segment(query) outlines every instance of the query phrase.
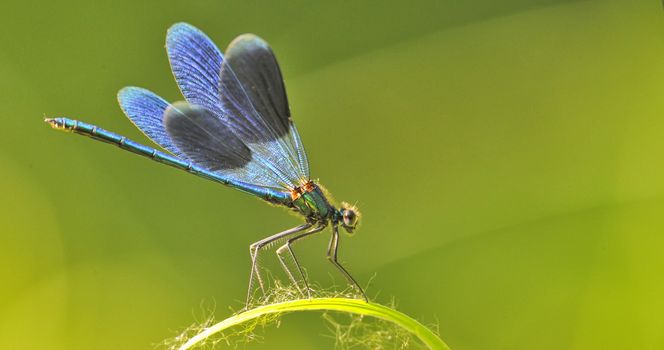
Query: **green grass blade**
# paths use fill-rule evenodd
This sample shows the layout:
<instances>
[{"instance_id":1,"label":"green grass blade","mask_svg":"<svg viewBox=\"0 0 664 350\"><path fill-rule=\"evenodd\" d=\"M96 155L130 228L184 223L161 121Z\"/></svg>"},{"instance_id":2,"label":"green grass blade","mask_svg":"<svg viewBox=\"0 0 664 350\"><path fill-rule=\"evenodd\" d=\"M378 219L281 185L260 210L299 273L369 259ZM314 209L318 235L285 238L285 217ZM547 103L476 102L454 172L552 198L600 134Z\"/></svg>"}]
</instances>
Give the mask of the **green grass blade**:
<instances>
[{"instance_id":1,"label":"green grass blade","mask_svg":"<svg viewBox=\"0 0 664 350\"><path fill-rule=\"evenodd\" d=\"M446 350L450 349L434 332L414 319L396 310L379 304L365 302L357 299L341 298L318 298L314 299L302 299L263 305L230 317L205 329L191 338L178 349L187 350L203 343L212 336L227 329L267 315L278 314L300 311L315 310L344 312L361 315L371 316L394 323L416 336L427 346L431 349L440 350Z\"/></svg>"}]
</instances>

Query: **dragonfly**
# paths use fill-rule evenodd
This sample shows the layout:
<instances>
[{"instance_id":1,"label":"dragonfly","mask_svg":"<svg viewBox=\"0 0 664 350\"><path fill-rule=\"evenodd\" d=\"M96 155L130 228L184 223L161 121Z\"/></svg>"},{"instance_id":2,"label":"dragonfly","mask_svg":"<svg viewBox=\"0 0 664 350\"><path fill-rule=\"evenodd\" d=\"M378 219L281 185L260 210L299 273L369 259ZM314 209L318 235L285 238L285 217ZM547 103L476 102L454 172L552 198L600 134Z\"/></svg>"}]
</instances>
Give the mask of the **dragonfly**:
<instances>
[{"instance_id":1,"label":"dragonfly","mask_svg":"<svg viewBox=\"0 0 664 350\"><path fill-rule=\"evenodd\" d=\"M118 92L118 100L122 110L135 126L165 151L143 145L120 135L81 121L60 117L44 119L55 129L75 133L118 146L119 148L258 197L270 203L285 207L300 214L305 223L269 236L250 245L251 266L247 296L248 306L257 283L265 296L265 283L260 272L259 253L274 244L285 242L276 249L276 254L289 279L301 293L311 298L311 288L293 249L293 243L331 227L331 235L327 249L327 258L368 303L367 295L349 272L338 260L339 235L340 228L352 235L359 224L359 213L356 207L345 203L338 207L333 206L321 186L310 177L308 159L302 142L291 115L281 71L274 54L267 42L254 34L243 34L234 39L223 54L205 33L188 23L175 23L167 32L166 47L171 69L185 100L171 104L149 90L136 87L125 87ZM300 283L288 266L287 259L295 266Z\"/></svg>"}]
</instances>

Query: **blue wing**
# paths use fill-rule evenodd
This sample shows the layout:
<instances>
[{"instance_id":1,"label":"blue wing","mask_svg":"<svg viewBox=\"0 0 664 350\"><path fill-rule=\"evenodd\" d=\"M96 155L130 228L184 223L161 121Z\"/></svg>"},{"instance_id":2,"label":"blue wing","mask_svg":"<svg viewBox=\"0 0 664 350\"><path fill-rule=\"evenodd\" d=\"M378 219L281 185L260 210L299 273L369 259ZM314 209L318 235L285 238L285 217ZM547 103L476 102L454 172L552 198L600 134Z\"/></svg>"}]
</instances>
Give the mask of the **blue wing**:
<instances>
[{"instance_id":1,"label":"blue wing","mask_svg":"<svg viewBox=\"0 0 664 350\"><path fill-rule=\"evenodd\" d=\"M251 184L262 187L283 190L289 184L274 166L252 156L252 152L214 113L203 107L180 102L172 105L148 90L136 87L125 87L119 91L118 98L121 108L131 121L156 144L183 160L190 161L204 169L217 173L234 182Z\"/></svg>"},{"instance_id":2,"label":"blue wing","mask_svg":"<svg viewBox=\"0 0 664 350\"><path fill-rule=\"evenodd\" d=\"M214 116L212 112L202 107L182 102L177 102L167 108L164 114L163 124L165 129L178 149L189 156L193 162L204 167L208 170L213 172L244 168L251 160L251 152L243 142L220 120Z\"/></svg>"},{"instance_id":3,"label":"blue wing","mask_svg":"<svg viewBox=\"0 0 664 350\"><path fill-rule=\"evenodd\" d=\"M230 124L245 135L244 140L249 143L269 144L277 152L272 153L281 156L274 161L282 162L285 167L296 168L296 177L308 179L309 173L307 157L294 124L290 118L290 111L282 75L275 56L266 41L253 34L245 34L239 36L230 43L226 51L226 56L221 69L220 88L222 105L229 115Z\"/></svg>"},{"instance_id":4,"label":"blue wing","mask_svg":"<svg viewBox=\"0 0 664 350\"><path fill-rule=\"evenodd\" d=\"M220 51L204 33L190 25L182 23L178 23L169 28L166 39L166 47L172 72L183 95L189 103L204 107L219 116L223 114L219 100L219 93L218 89L220 77L220 73L223 57Z\"/></svg>"},{"instance_id":5,"label":"blue wing","mask_svg":"<svg viewBox=\"0 0 664 350\"><path fill-rule=\"evenodd\" d=\"M174 144L164 128L163 121L164 114L169 105L165 100L148 90L136 87L125 87L118 92L117 98L122 110L129 119L147 136L154 142L164 149L184 160L188 159Z\"/></svg>"},{"instance_id":6,"label":"blue wing","mask_svg":"<svg viewBox=\"0 0 664 350\"><path fill-rule=\"evenodd\" d=\"M242 181L254 183L261 186L277 188L292 188L309 178L308 162L297 131L291 120L280 71L272 52L264 41L253 35L240 36L229 45L227 61L211 40L201 31L186 23L177 23L169 29L166 41L169 58L174 75L183 94L189 103L202 106L208 110L231 130L252 151L252 160L244 174L235 174ZM192 158L197 150L191 149L187 154Z\"/></svg>"},{"instance_id":7,"label":"blue wing","mask_svg":"<svg viewBox=\"0 0 664 350\"><path fill-rule=\"evenodd\" d=\"M259 159L255 159L255 155L247 146L227 125L212 112L202 107L189 104L185 102L177 102L167 108L164 117L164 127L176 147L189 157L192 162L210 171L218 173L234 181L255 184L268 188L274 188L282 190L289 185L281 178L274 175L281 173L270 163L265 163Z\"/></svg>"}]
</instances>

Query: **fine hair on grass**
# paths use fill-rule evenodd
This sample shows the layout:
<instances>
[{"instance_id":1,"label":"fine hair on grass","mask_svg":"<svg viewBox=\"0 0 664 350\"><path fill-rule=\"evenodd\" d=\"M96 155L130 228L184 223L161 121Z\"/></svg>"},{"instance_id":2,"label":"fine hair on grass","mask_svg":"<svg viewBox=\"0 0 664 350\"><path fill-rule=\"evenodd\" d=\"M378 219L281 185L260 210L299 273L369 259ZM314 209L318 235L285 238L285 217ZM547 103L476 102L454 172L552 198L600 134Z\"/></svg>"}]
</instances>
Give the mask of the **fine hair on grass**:
<instances>
[{"instance_id":1,"label":"fine hair on grass","mask_svg":"<svg viewBox=\"0 0 664 350\"><path fill-rule=\"evenodd\" d=\"M335 348L342 349L433 349L449 350L448 346L442 341L434 331L408 316L394 309L394 302L387 306L349 297L347 292L334 292L315 290L311 299L299 299L299 291L293 287L286 287L276 284L262 300L254 307L235 314L221 321L215 323L212 317L206 317L203 321L189 327L174 338L163 343L168 350L213 349L220 343L225 347L234 347L243 342L248 342L263 339L256 333L257 329L273 325L279 326L282 315L294 312L307 311L322 311L322 317L335 341Z\"/></svg>"}]
</instances>

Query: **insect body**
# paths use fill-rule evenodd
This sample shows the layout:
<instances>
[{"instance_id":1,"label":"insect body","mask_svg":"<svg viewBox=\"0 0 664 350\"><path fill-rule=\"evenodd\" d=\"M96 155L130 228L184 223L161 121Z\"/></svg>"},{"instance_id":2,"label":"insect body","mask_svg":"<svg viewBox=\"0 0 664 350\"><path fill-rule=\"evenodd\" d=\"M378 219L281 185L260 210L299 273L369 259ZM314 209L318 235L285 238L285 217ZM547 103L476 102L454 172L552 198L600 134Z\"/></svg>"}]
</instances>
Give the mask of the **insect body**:
<instances>
[{"instance_id":1,"label":"insect body","mask_svg":"<svg viewBox=\"0 0 664 350\"><path fill-rule=\"evenodd\" d=\"M303 216L305 223L291 229L275 234L250 245L251 268L247 298L249 304L255 280L265 291L257 259L261 250L272 243L286 240L277 250L277 256L292 282L302 292L300 285L286 262L286 254L292 257L308 297L311 293L307 280L291 246L294 242L330 227L332 232L327 254L329 259L366 300L363 290L355 280L337 260L340 227L352 234L358 223L358 214L355 208L345 205L337 209L328 200L318 184L310 179L308 159L296 128L291 118L281 72L273 53L265 41L254 35L244 34L232 41L224 56L209 38L201 31L186 23L177 23L168 30L166 45L171 68L186 101L170 104L150 91L135 87L127 87L120 90L118 98L122 110L139 129L167 152L163 152L130 140L125 137L86 123L66 118L50 118L45 120L54 128L88 136L162 163L256 196L269 202L290 208Z\"/></svg>"}]
</instances>

